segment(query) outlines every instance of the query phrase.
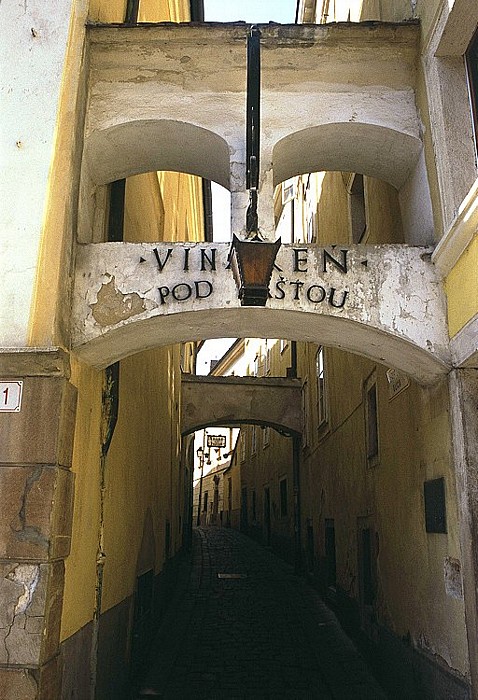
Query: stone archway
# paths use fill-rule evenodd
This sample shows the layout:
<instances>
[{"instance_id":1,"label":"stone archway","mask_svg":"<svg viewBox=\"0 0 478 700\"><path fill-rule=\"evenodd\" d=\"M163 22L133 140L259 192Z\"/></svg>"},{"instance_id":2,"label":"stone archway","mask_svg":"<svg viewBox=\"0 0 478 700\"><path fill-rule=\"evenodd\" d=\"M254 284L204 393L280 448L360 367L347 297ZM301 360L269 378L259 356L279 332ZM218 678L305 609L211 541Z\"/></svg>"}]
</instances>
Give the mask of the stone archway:
<instances>
[{"instance_id":1,"label":"stone archway","mask_svg":"<svg viewBox=\"0 0 478 700\"><path fill-rule=\"evenodd\" d=\"M331 345L369 357L403 371L421 382L434 382L449 370L450 362L442 285L430 260L430 249L405 246L361 246L321 248L314 246L282 246L270 288L271 297L266 308L241 307L231 272L228 268L228 244L142 244L108 243L82 246L78 252L73 314L73 350L86 362L101 368L130 354L155 346L213 337L285 337Z\"/></svg>"},{"instance_id":2,"label":"stone archway","mask_svg":"<svg viewBox=\"0 0 478 700\"><path fill-rule=\"evenodd\" d=\"M182 399L181 432L185 435L210 426L239 426L243 424L268 425L284 433L299 435L303 428L302 401L301 402L302 389L300 380L280 377L220 377L183 375L182 380Z\"/></svg>"}]
</instances>

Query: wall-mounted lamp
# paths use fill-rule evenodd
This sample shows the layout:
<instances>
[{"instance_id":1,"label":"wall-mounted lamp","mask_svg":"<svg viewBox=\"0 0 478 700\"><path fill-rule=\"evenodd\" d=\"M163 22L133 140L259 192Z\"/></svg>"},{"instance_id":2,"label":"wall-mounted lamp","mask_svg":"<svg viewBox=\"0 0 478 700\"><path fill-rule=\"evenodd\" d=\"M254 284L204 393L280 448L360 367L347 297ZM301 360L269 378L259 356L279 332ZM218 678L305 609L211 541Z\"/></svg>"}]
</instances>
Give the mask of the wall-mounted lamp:
<instances>
[{"instance_id":1,"label":"wall-mounted lamp","mask_svg":"<svg viewBox=\"0 0 478 700\"><path fill-rule=\"evenodd\" d=\"M243 241L234 235L229 254L229 261L239 293L239 297L242 306L265 306L269 295L269 285L276 256L281 245L281 240L279 239L273 243L256 240Z\"/></svg>"}]
</instances>

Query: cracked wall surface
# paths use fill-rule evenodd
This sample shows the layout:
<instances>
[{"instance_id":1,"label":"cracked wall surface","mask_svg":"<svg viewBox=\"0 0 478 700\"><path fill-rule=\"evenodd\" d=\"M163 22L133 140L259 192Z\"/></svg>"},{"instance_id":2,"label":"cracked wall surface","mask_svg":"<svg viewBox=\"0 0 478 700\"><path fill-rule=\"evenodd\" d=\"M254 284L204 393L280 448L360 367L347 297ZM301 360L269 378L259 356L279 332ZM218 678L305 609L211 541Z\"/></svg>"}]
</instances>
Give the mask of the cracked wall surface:
<instances>
[{"instance_id":1,"label":"cracked wall surface","mask_svg":"<svg viewBox=\"0 0 478 700\"><path fill-rule=\"evenodd\" d=\"M7 700L51 699L58 697L58 656L64 573L63 558L69 554L70 546L74 477L70 471L76 406L76 391L62 375L61 362L40 353L17 353L8 357L5 353L0 360L4 374L21 378L24 389L22 411L0 416L0 490L3 500L0 516L0 698ZM23 374L14 371L15 366L22 369Z\"/></svg>"}]
</instances>

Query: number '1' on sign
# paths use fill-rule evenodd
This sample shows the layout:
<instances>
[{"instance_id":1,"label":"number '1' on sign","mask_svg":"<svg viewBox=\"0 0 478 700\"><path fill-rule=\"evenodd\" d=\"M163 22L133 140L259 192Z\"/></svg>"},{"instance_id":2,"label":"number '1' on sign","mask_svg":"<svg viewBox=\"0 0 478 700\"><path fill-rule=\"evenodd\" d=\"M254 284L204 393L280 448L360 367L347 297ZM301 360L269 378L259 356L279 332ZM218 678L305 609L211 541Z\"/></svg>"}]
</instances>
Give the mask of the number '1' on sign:
<instances>
[{"instance_id":1,"label":"number '1' on sign","mask_svg":"<svg viewBox=\"0 0 478 700\"><path fill-rule=\"evenodd\" d=\"M0 381L0 412L20 412L22 399L23 385L23 381Z\"/></svg>"}]
</instances>

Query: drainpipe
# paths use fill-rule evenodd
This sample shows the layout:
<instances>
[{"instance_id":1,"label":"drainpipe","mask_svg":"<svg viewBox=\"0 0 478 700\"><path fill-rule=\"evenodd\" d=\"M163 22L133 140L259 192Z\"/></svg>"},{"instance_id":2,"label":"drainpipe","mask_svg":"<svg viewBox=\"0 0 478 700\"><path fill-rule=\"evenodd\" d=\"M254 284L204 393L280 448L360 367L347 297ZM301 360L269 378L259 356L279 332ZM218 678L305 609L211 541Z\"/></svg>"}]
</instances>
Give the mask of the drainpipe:
<instances>
[{"instance_id":1,"label":"drainpipe","mask_svg":"<svg viewBox=\"0 0 478 700\"><path fill-rule=\"evenodd\" d=\"M99 629L102 602L104 565L106 557L104 550L104 506L106 491L106 461L109 448L112 440L118 417L119 403L119 362L107 367L105 371L105 385L102 398L103 410L100 463L100 518L99 525L96 570L95 601L92 624L92 641L90 661L90 697L95 698L97 674Z\"/></svg>"},{"instance_id":2,"label":"drainpipe","mask_svg":"<svg viewBox=\"0 0 478 700\"><path fill-rule=\"evenodd\" d=\"M204 240L207 242L213 242L213 221L212 198L211 181L204 179L202 181L203 209L204 213Z\"/></svg>"},{"instance_id":3,"label":"drainpipe","mask_svg":"<svg viewBox=\"0 0 478 700\"><path fill-rule=\"evenodd\" d=\"M300 434L293 434L292 438L293 460L293 473L294 525L294 565L296 573L300 572L302 568L301 535L301 504L300 481L301 438ZM291 341L291 366L288 373L290 377L297 378L297 341Z\"/></svg>"}]
</instances>

